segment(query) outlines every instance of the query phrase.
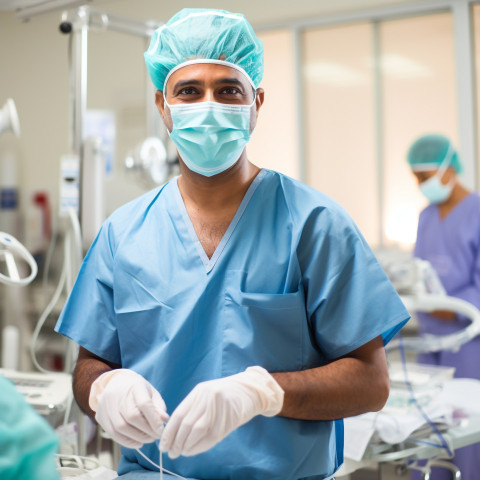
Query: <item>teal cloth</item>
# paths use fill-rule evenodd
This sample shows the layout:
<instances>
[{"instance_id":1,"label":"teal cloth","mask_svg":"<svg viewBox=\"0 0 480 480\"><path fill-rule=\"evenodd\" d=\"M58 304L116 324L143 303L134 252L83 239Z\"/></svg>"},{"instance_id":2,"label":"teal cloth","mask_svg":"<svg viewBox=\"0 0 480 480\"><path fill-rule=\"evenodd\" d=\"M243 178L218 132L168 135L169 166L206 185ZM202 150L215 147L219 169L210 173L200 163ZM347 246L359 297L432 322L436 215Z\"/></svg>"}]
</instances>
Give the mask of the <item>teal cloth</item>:
<instances>
[{"instance_id":1,"label":"teal cloth","mask_svg":"<svg viewBox=\"0 0 480 480\"><path fill-rule=\"evenodd\" d=\"M58 448L59 441L55 432L43 418L35 412L33 408L27 403L11 382L0 375L0 480L58 480L60 477L55 464L55 454Z\"/></svg>"}]
</instances>

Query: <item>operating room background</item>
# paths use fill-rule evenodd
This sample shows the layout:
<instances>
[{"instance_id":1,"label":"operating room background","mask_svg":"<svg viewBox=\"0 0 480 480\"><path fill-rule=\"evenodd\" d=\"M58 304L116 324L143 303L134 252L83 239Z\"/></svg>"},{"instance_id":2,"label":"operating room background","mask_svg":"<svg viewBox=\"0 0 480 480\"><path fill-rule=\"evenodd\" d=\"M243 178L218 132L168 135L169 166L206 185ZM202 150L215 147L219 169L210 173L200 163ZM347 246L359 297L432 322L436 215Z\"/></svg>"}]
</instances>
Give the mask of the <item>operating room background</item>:
<instances>
[{"instance_id":1,"label":"operating room background","mask_svg":"<svg viewBox=\"0 0 480 480\"><path fill-rule=\"evenodd\" d=\"M459 147L461 125L470 119L459 118L460 96L465 94L458 82L458 62L469 62L477 69L478 58L460 59L456 54L458 5L469 2L377 0L316 2L305 0L289 6L287 2L263 2L261 9L255 1L242 2L242 10L256 28L265 46L265 77L262 85L267 93L257 129L248 148L250 159L261 166L276 169L300 179L333 197L348 210L373 248L396 245L408 249L414 242L418 212L425 205L404 160L407 147L419 135L430 131L446 134ZM68 38L59 32L60 10L35 16L28 22L19 21L8 0L0 14L0 104L8 97L14 98L19 114L22 133L20 139L5 135L0 139L0 157L10 150L15 156L20 199L19 218L25 217L33 193L41 189L49 193L54 213L58 204L60 156L68 152L70 112ZM147 189L125 173L124 160L129 150L145 137L145 70L142 54L147 45L143 39L114 32L93 30L89 36L87 109L111 111L114 115L116 131L113 172L106 180L106 214ZM94 9L139 20L166 20L179 8L176 2L96 0L88 4ZM468 145L467 158L460 152L466 165L465 181L475 189L478 179L476 145ZM479 44L480 5L472 4L468 9L473 20L475 45ZM213 6L237 10L236 2L216 1ZM21 236L26 224L22 219L17 233ZM198 2L189 2L187 6L202 6Z\"/></svg>"}]
</instances>

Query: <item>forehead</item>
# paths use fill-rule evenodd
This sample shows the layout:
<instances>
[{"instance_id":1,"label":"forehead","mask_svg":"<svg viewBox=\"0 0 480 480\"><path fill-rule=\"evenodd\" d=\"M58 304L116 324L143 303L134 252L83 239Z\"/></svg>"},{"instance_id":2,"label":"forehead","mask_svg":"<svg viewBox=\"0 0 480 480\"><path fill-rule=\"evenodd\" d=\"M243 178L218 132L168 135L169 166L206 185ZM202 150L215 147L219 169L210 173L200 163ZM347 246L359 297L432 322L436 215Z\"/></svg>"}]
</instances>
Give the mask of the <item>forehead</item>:
<instances>
[{"instance_id":1,"label":"forehead","mask_svg":"<svg viewBox=\"0 0 480 480\"><path fill-rule=\"evenodd\" d=\"M226 65L212 64L206 64L199 63L197 64L193 64L180 68L173 73L168 80L167 85L167 90L175 87L176 84L190 81L198 83L199 82L206 85L218 83L229 79L237 81L246 88L250 85L250 82L242 72Z\"/></svg>"},{"instance_id":2,"label":"forehead","mask_svg":"<svg viewBox=\"0 0 480 480\"><path fill-rule=\"evenodd\" d=\"M418 170L413 172L417 179L422 179L429 178L434 175L438 172L435 170Z\"/></svg>"}]
</instances>

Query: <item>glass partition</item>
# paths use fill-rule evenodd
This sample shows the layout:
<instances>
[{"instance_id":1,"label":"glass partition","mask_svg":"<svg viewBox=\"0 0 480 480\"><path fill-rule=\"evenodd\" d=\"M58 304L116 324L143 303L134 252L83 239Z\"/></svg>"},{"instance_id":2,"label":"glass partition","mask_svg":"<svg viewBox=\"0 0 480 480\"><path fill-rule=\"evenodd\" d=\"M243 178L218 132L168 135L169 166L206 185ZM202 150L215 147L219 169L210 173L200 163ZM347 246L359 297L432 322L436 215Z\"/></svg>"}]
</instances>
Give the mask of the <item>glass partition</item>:
<instances>
[{"instance_id":1,"label":"glass partition","mask_svg":"<svg viewBox=\"0 0 480 480\"><path fill-rule=\"evenodd\" d=\"M306 132L306 182L315 188L332 197L349 212L370 244L376 244L379 236L377 163L375 149L375 106L374 73L372 66L373 40L372 26L369 22L345 26L305 30L303 37L304 83L303 90Z\"/></svg>"},{"instance_id":2,"label":"glass partition","mask_svg":"<svg viewBox=\"0 0 480 480\"><path fill-rule=\"evenodd\" d=\"M442 13L383 22L380 25L381 66L382 75L384 138L383 179L384 197L384 236L386 245L397 245L410 246L414 244L419 213L426 203L406 162L406 155L409 147L416 138L427 133L440 133L448 136L458 147L458 132L457 103L455 85L455 70L452 13Z\"/></svg>"},{"instance_id":3,"label":"glass partition","mask_svg":"<svg viewBox=\"0 0 480 480\"><path fill-rule=\"evenodd\" d=\"M265 56L265 74L260 86L265 90L265 100L259 114L257 127L247 148L249 159L258 166L273 169L298 179L300 170L300 164L298 156L297 114L293 36L291 32L286 30L280 30L259 34L259 38L263 41Z\"/></svg>"}]
</instances>

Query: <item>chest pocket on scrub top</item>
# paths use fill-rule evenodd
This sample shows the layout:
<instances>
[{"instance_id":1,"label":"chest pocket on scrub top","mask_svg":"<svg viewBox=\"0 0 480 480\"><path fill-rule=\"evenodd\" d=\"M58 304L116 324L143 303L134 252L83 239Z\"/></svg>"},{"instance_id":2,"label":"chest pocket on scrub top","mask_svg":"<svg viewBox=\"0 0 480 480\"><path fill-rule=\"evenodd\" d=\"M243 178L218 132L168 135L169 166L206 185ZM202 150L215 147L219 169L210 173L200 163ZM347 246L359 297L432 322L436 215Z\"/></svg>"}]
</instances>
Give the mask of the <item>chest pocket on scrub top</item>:
<instances>
[{"instance_id":1,"label":"chest pocket on scrub top","mask_svg":"<svg viewBox=\"0 0 480 480\"><path fill-rule=\"evenodd\" d=\"M304 294L302 290L289 294L246 293L227 285L225 292L225 302L223 324L223 349L222 375L226 376L241 371L250 365L259 365L271 372L288 371L294 371L302 368L302 348L303 338L307 328Z\"/></svg>"},{"instance_id":2,"label":"chest pocket on scrub top","mask_svg":"<svg viewBox=\"0 0 480 480\"><path fill-rule=\"evenodd\" d=\"M162 283L156 278L143 271L133 272L129 268L117 269L114 279L115 303L115 311L117 319L117 326L120 344L123 354L122 359L128 365L132 365L128 362L138 362L138 351L149 352L153 344L157 345L159 350L162 344L166 343L170 337L174 335L176 326L170 319L175 318L172 314L172 308L164 302Z\"/></svg>"}]
</instances>

